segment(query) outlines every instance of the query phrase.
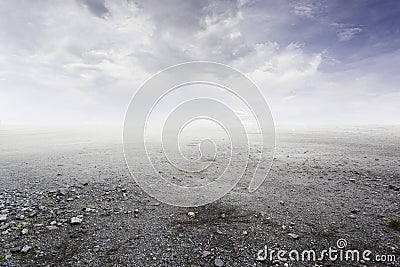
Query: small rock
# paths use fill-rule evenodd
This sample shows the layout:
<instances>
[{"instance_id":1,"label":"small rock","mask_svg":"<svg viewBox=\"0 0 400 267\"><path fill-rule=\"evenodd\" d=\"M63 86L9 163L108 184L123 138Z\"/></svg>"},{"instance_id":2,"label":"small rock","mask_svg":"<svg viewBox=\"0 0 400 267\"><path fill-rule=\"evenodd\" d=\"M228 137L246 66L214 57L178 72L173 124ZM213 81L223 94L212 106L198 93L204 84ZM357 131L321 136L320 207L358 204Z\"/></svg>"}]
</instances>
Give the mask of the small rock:
<instances>
[{"instance_id":1,"label":"small rock","mask_svg":"<svg viewBox=\"0 0 400 267\"><path fill-rule=\"evenodd\" d=\"M2 231L7 229L10 225L7 223L3 224L5 225L0 226L0 230Z\"/></svg>"},{"instance_id":2,"label":"small rock","mask_svg":"<svg viewBox=\"0 0 400 267\"><path fill-rule=\"evenodd\" d=\"M12 247L10 250L11 254L12 253L20 252L21 251L21 247L17 246L19 247Z\"/></svg>"},{"instance_id":3,"label":"small rock","mask_svg":"<svg viewBox=\"0 0 400 267\"><path fill-rule=\"evenodd\" d=\"M351 210L351 212L352 214L356 214L360 212L360 209L353 209L355 210Z\"/></svg>"},{"instance_id":4,"label":"small rock","mask_svg":"<svg viewBox=\"0 0 400 267\"><path fill-rule=\"evenodd\" d=\"M47 229L51 231L51 230L55 230L59 228L58 227L54 225L49 225L51 226L46 226L46 230Z\"/></svg>"},{"instance_id":5,"label":"small rock","mask_svg":"<svg viewBox=\"0 0 400 267\"><path fill-rule=\"evenodd\" d=\"M96 209L88 207L83 210L86 212L96 212Z\"/></svg>"},{"instance_id":6,"label":"small rock","mask_svg":"<svg viewBox=\"0 0 400 267\"><path fill-rule=\"evenodd\" d=\"M24 228L23 230L22 228L21 234L24 235L28 233L28 229Z\"/></svg>"},{"instance_id":7,"label":"small rock","mask_svg":"<svg viewBox=\"0 0 400 267\"><path fill-rule=\"evenodd\" d=\"M202 257L207 257L212 254L211 253L211 252L206 250L205 249L202 253Z\"/></svg>"},{"instance_id":8,"label":"small rock","mask_svg":"<svg viewBox=\"0 0 400 267\"><path fill-rule=\"evenodd\" d=\"M247 235L249 233L247 231L243 231L242 233L243 235Z\"/></svg>"},{"instance_id":9,"label":"small rock","mask_svg":"<svg viewBox=\"0 0 400 267\"><path fill-rule=\"evenodd\" d=\"M31 250L32 247L31 246L25 245L21 250L22 253L26 253L30 250Z\"/></svg>"},{"instance_id":10,"label":"small rock","mask_svg":"<svg viewBox=\"0 0 400 267\"><path fill-rule=\"evenodd\" d=\"M296 234L292 233L289 233L288 236L292 238L297 240L298 238L299 240L300 236Z\"/></svg>"},{"instance_id":11,"label":"small rock","mask_svg":"<svg viewBox=\"0 0 400 267\"><path fill-rule=\"evenodd\" d=\"M223 213L219 216L222 218L226 218L226 214L224 213Z\"/></svg>"},{"instance_id":12,"label":"small rock","mask_svg":"<svg viewBox=\"0 0 400 267\"><path fill-rule=\"evenodd\" d=\"M0 222L3 222L7 220L7 214L1 214L0 217Z\"/></svg>"},{"instance_id":13,"label":"small rock","mask_svg":"<svg viewBox=\"0 0 400 267\"><path fill-rule=\"evenodd\" d=\"M83 220L82 218L76 217L72 217L70 221L70 223L74 225L79 224L81 224Z\"/></svg>"},{"instance_id":14,"label":"small rock","mask_svg":"<svg viewBox=\"0 0 400 267\"><path fill-rule=\"evenodd\" d=\"M400 187L398 187L394 185L389 185L389 189L391 189L395 191L400 191Z\"/></svg>"},{"instance_id":15,"label":"small rock","mask_svg":"<svg viewBox=\"0 0 400 267\"><path fill-rule=\"evenodd\" d=\"M30 212L28 216L31 218L35 216L37 213L36 211L31 211L33 212Z\"/></svg>"},{"instance_id":16,"label":"small rock","mask_svg":"<svg viewBox=\"0 0 400 267\"><path fill-rule=\"evenodd\" d=\"M195 218L195 213L193 212L188 212L188 214L187 215L191 218Z\"/></svg>"},{"instance_id":17,"label":"small rock","mask_svg":"<svg viewBox=\"0 0 400 267\"><path fill-rule=\"evenodd\" d=\"M216 258L214 261L215 266L220 267L224 266L224 262L219 258Z\"/></svg>"},{"instance_id":18,"label":"small rock","mask_svg":"<svg viewBox=\"0 0 400 267\"><path fill-rule=\"evenodd\" d=\"M68 188L59 188L58 193L59 191L59 194L64 196L68 194L69 191Z\"/></svg>"}]
</instances>

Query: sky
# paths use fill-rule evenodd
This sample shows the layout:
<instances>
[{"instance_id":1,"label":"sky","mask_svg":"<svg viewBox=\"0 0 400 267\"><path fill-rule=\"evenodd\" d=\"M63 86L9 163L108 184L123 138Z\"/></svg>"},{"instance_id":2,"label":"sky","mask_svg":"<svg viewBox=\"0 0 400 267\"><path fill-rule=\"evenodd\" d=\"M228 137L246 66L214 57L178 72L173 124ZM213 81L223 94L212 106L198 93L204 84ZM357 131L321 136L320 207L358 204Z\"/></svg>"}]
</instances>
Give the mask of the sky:
<instances>
[{"instance_id":1,"label":"sky","mask_svg":"<svg viewBox=\"0 0 400 267\"><path fill-rule=\"evenodd\" d=\"M71 0L66 1L56 0L2 0L0 4L0 121L11 124L83 124L122 123L130 99L143 82L154 74L174 64L197 60L223 63L238 69L256 83L269 103L276 124L400 124L400 4L398 0L376 1L363 0L355 1L254 1L250 0L230 1L189 1Z\"/></svg>"}]
</instances>

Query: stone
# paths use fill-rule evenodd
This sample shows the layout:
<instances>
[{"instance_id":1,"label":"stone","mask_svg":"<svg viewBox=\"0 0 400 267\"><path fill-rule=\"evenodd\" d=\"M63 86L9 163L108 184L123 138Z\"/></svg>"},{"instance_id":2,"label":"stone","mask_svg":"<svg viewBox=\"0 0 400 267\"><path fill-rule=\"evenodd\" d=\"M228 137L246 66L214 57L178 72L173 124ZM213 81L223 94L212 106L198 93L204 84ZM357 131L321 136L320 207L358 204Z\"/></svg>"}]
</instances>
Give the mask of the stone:
<instances>
[{"instance_id":1,"label":"stone","mask_svg":"<svg viewBox=\"0 0 400 267\"><path fill-rule=\"evenodd\" d=\"M219 258L216 258L214 261L215 266L220 267L224 266L224 262Z\"/></svg>"},{"instance_id":2,"label":"stone","mask_svg":"<svg viewBox=\"0 0 400 267\"><path fill-rule=\"evenodd\" d=\"M211 253L211 252L206 250L202 251L202 257L207 257L212 254Z\"/></svg>"},{"instance_id":3,"label":"stone","mask_svg":"<svg viewBox=\"0 0 400 267\"><path fill-rule=\"evenodd\" d=\"M64 196L68 194L69 191L68 188L59 188L58 193L59 191L59 194Z\"/></svg>"},{"instance_id":4,"label":"stone","mask_svg":"<svg viewBox=\"0 0 400 267\"><path fill-rule=\"evenodd\" d=\"M74 225L79 224L81 224L83 220L82 218L76 217L72 217L70 221L70 223Z\"/></svg>"},{"instance_id":5,"label":"stone","mask_svg":"<svg viewBox=\"0 0 400 267\"><path fill-rule=\"evenodd\" d=\"M188 212L188 214L187 215L191 218L195 218L195 213L193 212Z\"/></svg>"},{"instance_id":6,"label":"stone","mask_svg":"<svg viewBox=\"0 0 400 267\"><path fill-rule=\"evenodd\" d=\"M298 238L299 240L300 236L296 234L292 233L289 233L288 236L292 238L297 240Z\"/></svg>"},{"instance_id":7,"label":"stone","mask_svg":"<svg viewBox=\"0 0 400 267\"><path fill-rule=\"evenodd\" d=\"M27 245L25 245L21 250L22 253L26 253L30 251L32 247Z\"/></svg>"},{"instance_id":8,"label":"stone","mask_svg":"<svg viewBox=\"0 0 400 267\"><path fill-rule=\"evenodd\" d=\"M28 233L28 229L24 228L23 230L22 228L21 234L24 235Z\"/></svg>"},{"instance_id":9,"label":"stone","mask_svg":"<svg viewBox=\"0 0 400 267\"><path fill-rule=\"evenodd\" d=\"M0 222L3 222L7 220L7 214L1 214L0 217Z\"/></svg>"}]
</instances>

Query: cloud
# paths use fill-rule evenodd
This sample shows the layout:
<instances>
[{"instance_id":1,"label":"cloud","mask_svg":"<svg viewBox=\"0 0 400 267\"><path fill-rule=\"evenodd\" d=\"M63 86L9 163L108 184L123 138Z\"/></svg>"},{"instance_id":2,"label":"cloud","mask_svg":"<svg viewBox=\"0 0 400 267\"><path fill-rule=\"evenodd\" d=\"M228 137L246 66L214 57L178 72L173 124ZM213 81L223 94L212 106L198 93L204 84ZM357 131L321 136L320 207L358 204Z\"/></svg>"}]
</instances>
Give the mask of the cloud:
<instances>
[{"instance_id":1,"label":"cloud","mask_svg":"<svg viewBox=\"0 0 400 267\"><path fill-rule=\"evenodd\" d=\"M342 42L344 41L348 41L354 38L358 33L362 32L362 28L358 27L353 27L351 28L347 28L338 30L337 35L338 41Z\"/></svg>"},{"instance_id":2,"label":"cloud","mask_svg":"<svg viewBox=\"0 0 400 267\"><path fill-rule=\"evenodd\" d=\"M322 1L309 0L307 1L297 1L292 4L292 12L298 16L306 18L314 18L323 14L325 10L325 6L324 6Z\"/></svg>"},{"instance_id":3,"label":"cloud","mask_svg":"<svg viewBox=\"0 0 400 267\"><path fill-rule=\"evenodd\" d=\"M103 18L104 18L105 15L108 14L109 10L105 7L105 1L103 0L80 0L90 11L90 12L96 16Z\"/></svg>"},{"instance_id":4,"label":"cloud","mask_svg":"<svg viewBox=\"0 0 400 267\"><path fill-rule=\"evenodd\" d=\"M4 1L0 3L0 112L2 121L25 123L121 122L126 108L133 93L148 77L168 66L186 61L205 60L220 62L236 67L254 80L269 100L278 123L297 122L340 122L339 117L348 122L379 122L377 117L384 117L386 122L399 122L392 112L397 110L395 103L388 99L398 99L398 76L387 69L398 69L399 53L396 49L382 56L382 51L377 51L348 42L363 30L363 35L376 36L361 23L345 20L340 12L321 1L288 2L264 1L145 1L139 3L125 0L107 0L103 1L79 0L54 2ZM363 50L371 52L368 61L354 60L356 54ZM376 107L377 116L365 115L370 113L370 102ZM378 47L391 43L392 40L379 39ZM352 57L343 56L353 50Z\"/></svg>"}]
</instances>

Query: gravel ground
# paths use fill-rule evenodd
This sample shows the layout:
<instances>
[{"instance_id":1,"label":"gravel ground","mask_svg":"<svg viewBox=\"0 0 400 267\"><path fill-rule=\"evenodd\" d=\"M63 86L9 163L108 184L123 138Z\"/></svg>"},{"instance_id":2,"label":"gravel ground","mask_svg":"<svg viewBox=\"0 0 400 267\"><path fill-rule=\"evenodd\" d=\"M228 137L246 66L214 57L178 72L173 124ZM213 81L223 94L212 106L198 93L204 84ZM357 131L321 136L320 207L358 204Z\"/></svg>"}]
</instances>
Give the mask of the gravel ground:
<instances>
[{"instance_id":1,"label":"gravel ground","mask_svg":"<svg viewBox=\"0 0 400 267\"><path fill-rule=\"evenodd\" d=\"M356 127L312 129L298 128L278 129L276 155L270 174L260 189L250 195L246 190L246 183L240 183L231 193L214 203L196 208L179 208L160 203L143 192L129 175L118 138L97 139L95 131L88 134L75 133L60 137L59 132L29 131L18 129L0 129L0 213L0 264L4 266L272 266L400 266L400 231L395 224L400 218L400 127ZM259 251L265 248L302 251L313 249L318 252L337 247L339 238L348 241L345 249L372 250L372 257L395 255L397 262L331 261L327 258L302 262L264 259Z\"/></svg>"}]
</instances>

